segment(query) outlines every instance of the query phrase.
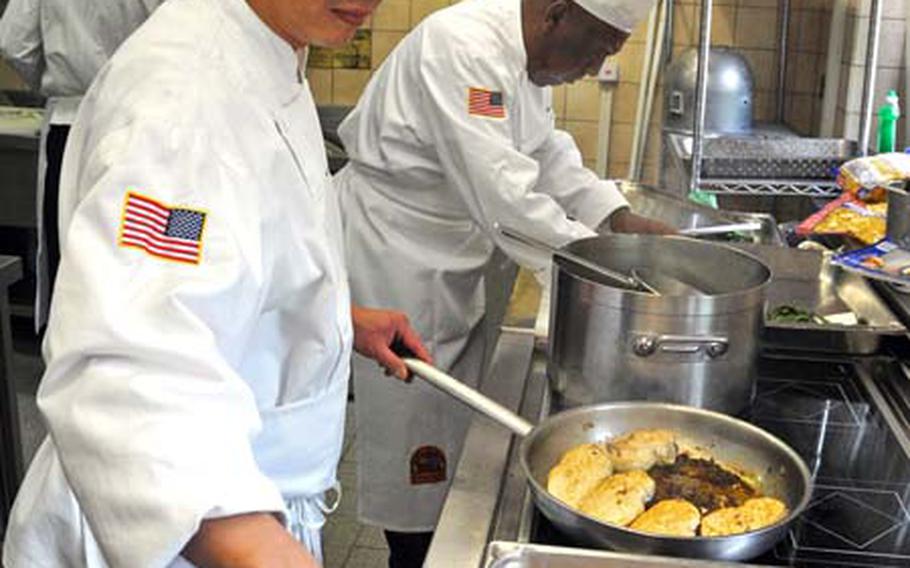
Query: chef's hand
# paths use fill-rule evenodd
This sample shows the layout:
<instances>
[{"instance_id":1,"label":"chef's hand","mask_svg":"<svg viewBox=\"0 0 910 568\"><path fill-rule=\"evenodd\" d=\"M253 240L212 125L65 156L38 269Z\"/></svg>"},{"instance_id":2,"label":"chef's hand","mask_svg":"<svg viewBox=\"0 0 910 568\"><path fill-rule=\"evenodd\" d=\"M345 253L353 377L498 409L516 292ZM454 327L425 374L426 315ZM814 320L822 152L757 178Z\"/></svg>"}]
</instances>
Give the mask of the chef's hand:
<instances>
[{"instance_id":1,"label":"chef's hand","mask_svg":"<svg viewBox=\"0 0 910 568\"><path fill-rule=\"evenodd\" d=\"M656 220L634 214L629 208L623 207L612 214L602 223L600 228L607 229L615 233L645 233L671 235L677 233L677 229Z\"/></svg>"},{"instance_id":2,"label":"chef's hand","mask_svg":"<svg viewBox=\"0 0 910 568\"><path fill-rule=\"evenodd\" d=\"M352 305L352 316L354 332L354 349L362 355L375 360L390 373L403 380L407 380L409 372L401 358L393 352L390 346L397 340L422 360L432 363L431 356L409 323L406 315L402 312L370 309Z\"/></svg>"},{"instance_id":3,"label":"chef's hand","mask_svg":"<svg viewBox=\"0 0 910 568\"><path fill-rule=\"evenodd\" d=\"M266 566L280 568L319 568L318 562L290 534L272 513L251 513L235 516L204 520L199 529L182 551L182 556L196 566L207 568L257 568Z\"/></svg>"}]
</instances>

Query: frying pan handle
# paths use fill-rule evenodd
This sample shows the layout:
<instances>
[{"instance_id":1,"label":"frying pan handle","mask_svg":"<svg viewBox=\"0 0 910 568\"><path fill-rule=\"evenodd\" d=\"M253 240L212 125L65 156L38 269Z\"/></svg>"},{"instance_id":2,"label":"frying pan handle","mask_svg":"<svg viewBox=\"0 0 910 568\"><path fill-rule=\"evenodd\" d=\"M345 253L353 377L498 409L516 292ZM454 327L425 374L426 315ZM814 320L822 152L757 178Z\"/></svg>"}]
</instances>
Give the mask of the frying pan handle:
<instances>
[{"instance_id":1,"label":"frying pan handle","mask_svg":"<svg viewBox=\"0 0 910 568\"><path fill-rule=\"evenodd\" d=\"M413 353L397 339L390 347L395 353L401 357L410 371L424 379L428 383L447 394L456 398L474 410L480 412L521 437L525 437L533 430L534 426L523 418L491 399L438 369L416 358Z\"/></svg>"}]
</instances>

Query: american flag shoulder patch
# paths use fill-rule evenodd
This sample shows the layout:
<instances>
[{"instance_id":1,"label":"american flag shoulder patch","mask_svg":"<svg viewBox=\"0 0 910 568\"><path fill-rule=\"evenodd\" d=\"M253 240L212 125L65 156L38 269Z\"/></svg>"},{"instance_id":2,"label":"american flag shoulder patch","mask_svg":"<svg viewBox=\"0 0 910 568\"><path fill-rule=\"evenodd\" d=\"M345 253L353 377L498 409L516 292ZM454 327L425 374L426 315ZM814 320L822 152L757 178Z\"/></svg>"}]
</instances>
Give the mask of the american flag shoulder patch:
<instances>
[{"instance_id":1,"label":"american flag shoulder patch","mask_svg":"<svg viewBox=\"0 0 910 568\"><path fill-rule=\"evenodd\" d=\"M468 88L468 112L470 115L501 119L506 118L503 93L498 91L474 87Z\"/></svg>"},{"instance_id":2,"label":"american flag shoulder patch","mask_svg":"<svg viewBox=\"0 0 910 568\"><path fill-rule=\"evenodd\" d=\"M124 202L118 239L119 246L139 249L150 255L163 259L182 263L197 264L201 261L203 238L207 213L199 210L178 206L172 206L128 189Z\"/></svg>"}]
</instances>

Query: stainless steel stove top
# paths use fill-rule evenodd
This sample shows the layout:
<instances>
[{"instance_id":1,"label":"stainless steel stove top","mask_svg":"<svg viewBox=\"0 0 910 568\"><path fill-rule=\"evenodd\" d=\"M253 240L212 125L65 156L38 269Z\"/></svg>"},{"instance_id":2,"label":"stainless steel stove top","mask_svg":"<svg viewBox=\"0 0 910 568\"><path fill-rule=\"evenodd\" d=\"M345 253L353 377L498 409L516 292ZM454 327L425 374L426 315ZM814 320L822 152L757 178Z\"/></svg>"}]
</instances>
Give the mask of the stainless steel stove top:
<instances>
[{"instance_id":1,"label":"stainless steel stove top","mask_svg":"<svg viewBox=\"0 0 910 568\"><path fill-rule=\"evenodd\" d=\"M861 362L813 361L767 357L760 363L760 377L754 404L742 417L782 438L802 456L814 474L816 484L811 504L784 541L769 553L751 562L757 564L785 566L910 566L910 447L900 417L885 401L888 392L899 397L895 383L908 381L899 366L887 360L868 360ZM529 543L574 546L535 512L532 516Z\"/></svg>"}]
</instances>

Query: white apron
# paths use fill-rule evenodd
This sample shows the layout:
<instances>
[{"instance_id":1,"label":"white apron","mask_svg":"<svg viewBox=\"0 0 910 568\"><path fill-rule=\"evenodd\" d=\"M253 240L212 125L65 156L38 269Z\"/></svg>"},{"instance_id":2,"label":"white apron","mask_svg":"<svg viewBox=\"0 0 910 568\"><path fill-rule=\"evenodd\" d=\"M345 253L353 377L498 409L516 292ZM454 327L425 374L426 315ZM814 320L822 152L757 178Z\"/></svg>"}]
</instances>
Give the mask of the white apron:
<instances>
[{"instance_id":1,"label":"white apron","mask_svg":"<svg viewBox=\"0 0 910 568\"><path fill-rule=\"evenodd\" d=\"M49 266L47 236L47 222L57 223L57 219L45 220L44 215L45 183L48 163L47 158L47 138L51 125L65 125L70 126L74 120L82 97L50 97L45 107L44 121L42 125L40 135L36 194L37 250L35 261L36 289L34 323L36 333L46 324L50 297Z\"/></svg>"},{"instance_id":2,"label":"white apron","mask_svg":"<svg viewBox=\"0 0 910 568\"><path fill-rule=\"evenodd\" d=\"M30 467L12 513L3 552L4 567L186 566L179 554L202 520L257 511L282 512L291 533L320 558L319 531L331 506L324 495L337 487L336 468L341 452L352 339L349 292L342 250L340 216L328 189L330 181L316 109L293 50L265 26L243 0L168 0L113 58L85 98L71 132L62 171L60 204L62 260L44 348L48 365L37 399L50 433ZM138 192L175 210L205 213L198 263L176 262L157 248L123 247L131 193Z\"/></svg>"}]
</instances>

